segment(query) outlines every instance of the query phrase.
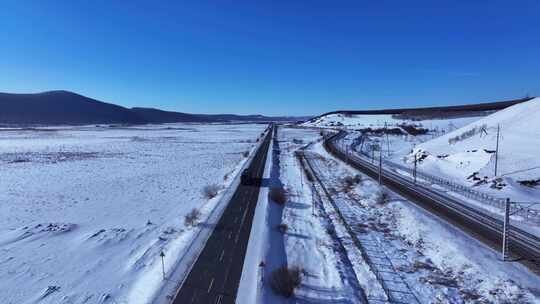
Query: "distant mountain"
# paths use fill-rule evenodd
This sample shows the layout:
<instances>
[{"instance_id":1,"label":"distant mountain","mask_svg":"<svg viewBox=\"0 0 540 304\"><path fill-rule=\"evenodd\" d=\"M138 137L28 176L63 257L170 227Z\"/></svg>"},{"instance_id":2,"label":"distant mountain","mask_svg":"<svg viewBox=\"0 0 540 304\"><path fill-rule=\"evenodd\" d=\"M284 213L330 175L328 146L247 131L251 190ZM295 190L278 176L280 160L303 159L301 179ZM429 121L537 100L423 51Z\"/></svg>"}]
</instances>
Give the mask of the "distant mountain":
<instances>
[{"instance_id":1,"label":"distant mountain","mask_svg":"<svg viewBox=\"0 0 540 304\"><path fill-rule=\"evenodd\" d=\"M259 122L282 121L297 121L295 117L269 117L260 115L208 114L195 114L167 111L150 108L134 108L130 109L108 103L103 102L68 91L51 91L35 94L22 94L0 93L0 125L62 125L105 124L134 124L157 123L192 122Z\"/></svg>"},{"instance_id":2,"label":"distant mountain","mask_svg":"<svg viewBox=\"0 0 540 304\"><path fill-rule=\"evenodd\" d=\"M198 115L186 113L167 111L151 108L147 108L135 107L130 110L149 123L164 123L187 122L215 122L211 121L205 120Z\"/></svg>"},{"instance_id":3,"label":"distant mountain","mask_svg":"<svg viewBox=\"0 0 540 304\"><path fill-rule=\"evenodd\" d=\"M272 117L260 115L246 115L224 114L194 114L178 112L167 111L151 108L139 108L137 107L130 109L135 113L142 118L151 123L163 123L186 122L260 122L283 121L291 121L302 120L305 118L291 117Z\"/></svg>"},{"instance_id":4,"label":"distant mountain","mask_svg":"<svg viewBox=\"0 0 540 304\"><path fill-rule=\"evenodd\" d=\"M22 94L0 93L0 124L13 125L48 125L71 124L86 124L117 123L136 124L145 122L146 121L129 109L116 105L103 102L74 93L66 91L49 91L49 92L30 94Z\"/></svg>"}]
</instances>

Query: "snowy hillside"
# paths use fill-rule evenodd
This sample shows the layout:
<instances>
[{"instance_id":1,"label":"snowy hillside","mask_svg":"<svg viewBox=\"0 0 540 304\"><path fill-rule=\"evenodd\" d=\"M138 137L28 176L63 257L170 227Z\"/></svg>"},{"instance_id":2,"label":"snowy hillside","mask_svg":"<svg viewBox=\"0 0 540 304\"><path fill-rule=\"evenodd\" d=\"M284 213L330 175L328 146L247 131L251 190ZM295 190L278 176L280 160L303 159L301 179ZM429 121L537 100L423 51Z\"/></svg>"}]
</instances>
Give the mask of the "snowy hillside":
<instances>
[{"instance_id":1,"label":"snowy hillside","mask_svg":"<svg viewBox=\"0 0 540 304\"><path fill-rule=\"evenodd\" d=\"M537 197L540 193L528 187L521 187L517 182L529 181L533 182L540 179L540 97L530 101L507 108L440 137L416 146L415 153L423 153L428 156L421 161L420 169L439 174L462 181L468 180L470 182L484 187L498 185L509 185L519 190L520 197L529 196ZM500 126L500 133L498 167L497 176L502 178L497 183L493 182L495 163L495 154L498 126ZM474 172L478 172L477 176L468 179ZM506 186L504 191L509 191ZM410 162L412 157L408 157Z\"/></svg>"},{"instance_id":2,"label":"snowy hillside","mask_svg":"<svg viewBox=\"0 0 540 304\"><path fill-rule=\"evenodd\" d=\"M395 116L388 114L338 114L330 114L322 116L311 121L305 122L302 126L329 128L343 128L352 129L375 128L381 128L386 126L391 127L398 127L403 124L414 125L432 130L448 131L456 129L475 121L479 119L482 116L466 117L443 119L427 119L421 120L399 119L395 118Z\"/></svg>"}]
</instances>

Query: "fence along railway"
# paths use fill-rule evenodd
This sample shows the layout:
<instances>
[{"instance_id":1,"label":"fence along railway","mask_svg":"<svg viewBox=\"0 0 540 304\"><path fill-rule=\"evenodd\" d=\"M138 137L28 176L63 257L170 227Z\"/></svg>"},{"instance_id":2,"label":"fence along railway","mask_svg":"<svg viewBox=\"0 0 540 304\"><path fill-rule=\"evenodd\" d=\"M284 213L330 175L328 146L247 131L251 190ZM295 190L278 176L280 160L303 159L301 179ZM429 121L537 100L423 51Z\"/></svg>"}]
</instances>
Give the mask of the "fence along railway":
<instances>
[{"instance_id":1,"label":"fence along railway","mask_svg":"<svg viewBox=\"0 0 540 304\"><path fill-rule=\"evenodd\" d=\"M403 176L382 167L381 172L381 182L390 189L429 211L437 215L478 238L494 248L503 248L503 231L507 229L507 242L505 248L504 259L512 258L523 263L537 273L540 273L540 238L513 225L504 226L504 221L477 209L471 207L455 198L413 182ZM339 141L348 134L344 131L326 137L324 141L324 147L334 156L371 177L375 179L379 179L379 166L351 153L346 149L340 149Z\"/></svg>"}]
</instances>

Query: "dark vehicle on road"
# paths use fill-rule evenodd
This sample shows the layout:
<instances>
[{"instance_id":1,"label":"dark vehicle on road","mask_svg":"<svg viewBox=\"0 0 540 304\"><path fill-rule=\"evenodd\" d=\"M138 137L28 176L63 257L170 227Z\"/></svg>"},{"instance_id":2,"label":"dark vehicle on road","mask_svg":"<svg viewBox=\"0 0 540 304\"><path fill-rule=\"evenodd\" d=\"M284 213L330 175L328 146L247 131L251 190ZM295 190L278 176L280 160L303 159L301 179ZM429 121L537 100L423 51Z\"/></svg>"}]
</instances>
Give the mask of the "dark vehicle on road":
<instances>
[{"instance_id":1,"label":"dark vehicle on road","mask_svg":"<svg viewBox=\"0 0 540 304\"><path fill-rule=\"evenodd\" d=\"M248 169L244 169L241 176L241 184L243 185L256 186L260 186L261 184L261 178L256 177L254 172L252 172Z\"/></svg>"},{"instance_id":2,"label":"dark vehicle on road","mask_svg":"<svg viewBox=\"0 0 540 304\"><path fill-rule=\"evenodd\" d=\"M241 176L241 184L246 185L252 185L254 180L250 173L248 169L244 169Z\"/></svg>"}]
</instances>

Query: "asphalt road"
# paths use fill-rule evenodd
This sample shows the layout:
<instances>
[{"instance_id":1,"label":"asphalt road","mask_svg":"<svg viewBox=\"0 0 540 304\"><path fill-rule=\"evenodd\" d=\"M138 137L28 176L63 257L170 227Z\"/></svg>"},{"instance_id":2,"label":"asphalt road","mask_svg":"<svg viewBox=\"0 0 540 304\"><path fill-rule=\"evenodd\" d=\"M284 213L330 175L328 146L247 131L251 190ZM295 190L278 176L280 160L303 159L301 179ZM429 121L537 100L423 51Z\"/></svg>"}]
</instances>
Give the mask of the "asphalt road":
<instances>
[{"instance_id":1,"label":"asphalt road","mask_svg":"<svg viewBox=\"0 0 540 304\"><path fill-rule=\"evenodd\" d=\"M382 173L382 181L385 186L434 214L449 222L482 241L496 250L500 250L502 246L502 232L503 224L501 220L471 207L443 193L416 184L400 175L383 168ZM510 253L537 274L540 270L540 238L514 226L510 226ZM341 151L335 142L346 134L342 132L325 141L325 146L332 154L376 180L378 179L378 167L360 157Z\"/></svg>"},{"instance_id":2,"label":"asphalt road","mask_svg":"<svg viewBox=\"0 0 540 304\"><path fill-rule=\"evenodd\" d=\"M174 299L173 304L207 303L216 304L234 304L240 280L254 215L260 189L259 182L252 185L239 184L228 205L201 253ZM273 133L270 129L248 168L249 175L262 179L270 142Z\"/></svg>"}]
</instances>

